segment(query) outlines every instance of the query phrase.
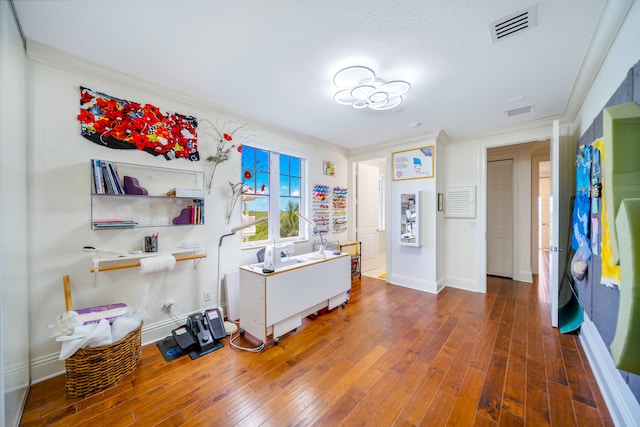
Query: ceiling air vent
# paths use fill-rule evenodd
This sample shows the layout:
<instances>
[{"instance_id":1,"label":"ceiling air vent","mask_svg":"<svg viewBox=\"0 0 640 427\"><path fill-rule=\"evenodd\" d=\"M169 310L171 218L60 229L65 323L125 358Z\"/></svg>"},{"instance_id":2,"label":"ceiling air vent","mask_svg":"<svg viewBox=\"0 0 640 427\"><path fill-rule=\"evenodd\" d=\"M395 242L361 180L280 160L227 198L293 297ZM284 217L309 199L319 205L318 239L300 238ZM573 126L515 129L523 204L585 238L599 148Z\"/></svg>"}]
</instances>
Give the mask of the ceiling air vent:
<instances>
[{"instance_id":1,"label":"ceiling air vent","mask_svg":"<svg viewBox=\"0 0 640 427\"><path fill-rule=\"evenodd\" d=\"M533 105L527 105L529 106L525 106L512 109L505 112L508 117L510 117L527 113L531 112L535 110L535 106Z\"/></svg>"},{"instance_id":2,"label":"ceiling air vent","mask_svg":"<svg viewBox=\"0 0 640 427\"><path fill-rule=\"evenodd\" d=\"M490 34L493 42L496 42L505 38L519 33L535 26L537 22L537 5L532 5L525 9L513 13L503 18L493 22L489 26Z\"/></svg>"}]
</instances>

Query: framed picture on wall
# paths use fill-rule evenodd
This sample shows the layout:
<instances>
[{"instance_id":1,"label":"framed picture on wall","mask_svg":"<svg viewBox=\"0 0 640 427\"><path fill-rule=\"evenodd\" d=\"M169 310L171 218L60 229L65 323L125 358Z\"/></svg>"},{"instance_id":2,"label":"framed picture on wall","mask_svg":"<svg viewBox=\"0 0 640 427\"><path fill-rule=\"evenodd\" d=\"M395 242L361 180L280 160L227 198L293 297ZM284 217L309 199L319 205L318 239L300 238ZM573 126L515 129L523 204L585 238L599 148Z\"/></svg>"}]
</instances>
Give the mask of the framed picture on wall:
<instances>
[{"instance_id":1,"label":"framed picture on wall","mask_svg":"<svg viewBox=\"0 0 640 427\"><path fill-rule=\"evenodd\" d=\"M433 178L434 150L434 146L426 146L419 148L400 151L392 153L393 173L393 181L428 178Z\"/></svg>"},{"instance_id":2,"label":"framed picture on wall","mask_svg":"<svg viewBox=\"0 0 640 427\"><path fill-rule=\"evenodd\" d=\"M333 162L329 161L323 161L323 174L332 176L335 175L335 165Z\"/></svg>"}]
</instances>

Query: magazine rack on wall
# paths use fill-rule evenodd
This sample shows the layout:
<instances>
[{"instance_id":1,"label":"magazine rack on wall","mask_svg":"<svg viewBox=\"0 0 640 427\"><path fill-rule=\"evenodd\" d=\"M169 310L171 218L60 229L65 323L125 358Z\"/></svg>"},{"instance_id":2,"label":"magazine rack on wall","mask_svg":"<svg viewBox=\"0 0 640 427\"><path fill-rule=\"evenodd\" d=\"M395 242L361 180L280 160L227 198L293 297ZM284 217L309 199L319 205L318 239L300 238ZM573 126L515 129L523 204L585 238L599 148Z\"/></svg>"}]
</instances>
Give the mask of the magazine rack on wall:
<instances>
[{"instance_id":1,"label":"magazine rack on wall","mask_svg":"<svg viewBox=\"0 0 640 427\"><path fill-rule=\"evenodd\" d=\"M420 238L420 192L413 193L402 193L400 196L400 245L418 247L421 245Z\"/></svg>"}]
</instances>

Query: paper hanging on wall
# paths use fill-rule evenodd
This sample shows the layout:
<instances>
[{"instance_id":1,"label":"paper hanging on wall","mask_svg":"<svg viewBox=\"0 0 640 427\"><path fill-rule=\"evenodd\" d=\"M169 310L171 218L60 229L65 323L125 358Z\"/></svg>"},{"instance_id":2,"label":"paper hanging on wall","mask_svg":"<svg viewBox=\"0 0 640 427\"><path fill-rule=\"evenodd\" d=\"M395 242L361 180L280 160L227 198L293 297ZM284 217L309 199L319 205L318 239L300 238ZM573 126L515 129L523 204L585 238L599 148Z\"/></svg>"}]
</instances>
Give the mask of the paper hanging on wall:
<instances>
[{"instance_id":1,"label":"paper hanging on wall","mask_svg":"<svg viewBox=\"0 0 640 427\"><path fill-rule=\"evenodd\" d=\"M433 166L434 164L434 145L424 147L396 152L392 152L393 174L393 181L412 179L431 178L434 176Z\"/></svg>"},{"instance_id":2,"label":"paper hanging on wall","mask_svg":"<svg viewBox=\"0 0 640 427\"><path fill-rule=\"evenodd\" d=\"M590 220L591 198L591 146L586 146L581 148L576 157L576 193L572 215L572 234L571 245L572 249L576 250L580 247L580 243L583 239L589 247L591 246L590 237Z\"/></svg>"},{"instance_id":3,"label":"paper hanging on wall","mask_svg":"<svg viewBox=\"0 0 640 427\"><path fill-rule=\"evenodd\" d=\"M150 104L142 104L113 97L84 87L80 87L80 114L76 117L81 123L81 135L95 143L113 149L136 149L144 151L156 156L162 155L168 160L183 158L192 161L199 161L199 155L197 148L197 119L193 117L171 112L164 113L158 108Z\"/></svg>"},{"instance_id":4,"label":"paper hanging on wall","mask_svg":"<svg viewBox=\"0 0 640 427\"><path fill-rule=\"evenodd\" d=\"M609 233L609 228L608 223L610 219L607 212L606 205L602 202L600 212L601 216L600 223L601 246L600 251L602 260L601 269L601 283L610 286L620 286L620 266L614 263ZM600 153L600 159L601 163L604 163L604 157L608 154L604 152L604 138L600 138L591 144L598 149ZM603 184L602 192L606 191ZM604 177L602 177L602 182L604 185Z\"/></svg>"}]
</instances>

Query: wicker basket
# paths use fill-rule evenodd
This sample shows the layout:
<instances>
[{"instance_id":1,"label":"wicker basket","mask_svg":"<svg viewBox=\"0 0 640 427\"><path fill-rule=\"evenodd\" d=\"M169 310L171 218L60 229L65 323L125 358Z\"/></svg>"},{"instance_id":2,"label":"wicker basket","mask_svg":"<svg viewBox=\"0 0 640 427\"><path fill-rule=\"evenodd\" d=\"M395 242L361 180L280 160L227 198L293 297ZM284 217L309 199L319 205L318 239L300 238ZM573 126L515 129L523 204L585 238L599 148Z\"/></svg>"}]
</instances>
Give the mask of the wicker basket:
<instances>
[{"instance_id":1,"label":"wicker basket","mask_svg":"<svg viewBox=\"0 0 640 427\"><path fill-rule=\"evenodd\" d=\"M66 374L66 382L65 386L67 397L83 397L102 390L130 374L140 363L142 354L141 349L141 337L142 321L139 327L117 342L104 346L77 350L73 355L65 360Z\"/></svg>"}]
</instances>

